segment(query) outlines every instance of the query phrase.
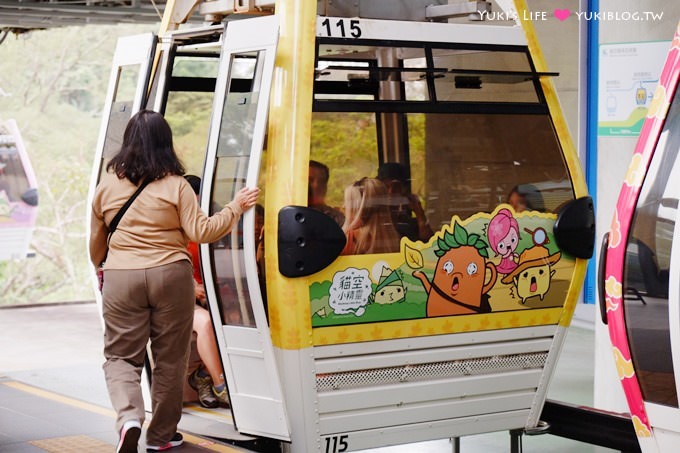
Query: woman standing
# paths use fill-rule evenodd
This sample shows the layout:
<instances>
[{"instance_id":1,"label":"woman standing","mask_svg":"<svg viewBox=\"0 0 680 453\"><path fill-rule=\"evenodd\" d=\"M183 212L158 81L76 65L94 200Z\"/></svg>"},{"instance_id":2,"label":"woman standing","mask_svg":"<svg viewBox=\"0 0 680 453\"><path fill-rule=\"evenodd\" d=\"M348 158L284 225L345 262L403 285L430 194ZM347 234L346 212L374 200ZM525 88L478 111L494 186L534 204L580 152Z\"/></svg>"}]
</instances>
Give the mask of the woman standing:
<instances>
[{"instance_id":1,"label":"woman standing","mask_svg":"<svg viewBox=\"0 0 680 453\"><path fill-rule=\"evenodd\" d=\"M186 246L189 240L201 243L216 241L230 231L244 211L255 205L260 190L244 188L219 212L209 217L201 210L192 188L183 177L184 169L174 150L171 129L161 114L143 109L131 118L125 130L121 150L108 164L106 173L97 187L93 201L90 243L90 258L96 267L104 260L103 313L105 325L104 352L106 361L103 367L110 397L117 415L116 428L121 435L116 452L136 452L145 413L140 383L147 343L150 339L153 362L151 395L153 416L148 426L146 438L148 450L165 450L182 444L183 438L176 430L182 412L182 390L187 366L195 298L191 258ZM109 237L108 226L119 210L144 181L150 181L122 217L117 230Z\"/></svg>"}]
</instances>

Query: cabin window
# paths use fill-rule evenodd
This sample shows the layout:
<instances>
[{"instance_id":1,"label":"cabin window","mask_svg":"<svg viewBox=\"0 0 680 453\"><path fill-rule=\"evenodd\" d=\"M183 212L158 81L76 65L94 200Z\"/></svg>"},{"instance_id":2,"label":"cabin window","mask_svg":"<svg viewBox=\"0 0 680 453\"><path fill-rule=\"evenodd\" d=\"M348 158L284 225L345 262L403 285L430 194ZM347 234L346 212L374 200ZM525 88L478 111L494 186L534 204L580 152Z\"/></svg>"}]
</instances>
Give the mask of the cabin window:
<instances>
[{"instance_id":1,"label":"cabin window","mask_svg":"<svg viewBox=\"0 0 680 453\"><path fill-rule=\"evenodd\" d=\"M215 83L219 66L219 46L215 45L215 53L179 53L174 55L171 76L168 81L165 106L162 112L173 130L173 142L175 150L183 163L188 174L200 175L203 169L212 108L214 96Z\"/></svg>"},{"instance_id":2,"label":"cabin window","mask_svg":"<svg viewBox=\"0 0 680 453\"><path fill-rule=\"evenodd\" d=\"M16 146L12 143L7 144L0 142L0 201L4 195L8 201L13 203L22 201L22 197L30 187L28 181L27 175ZM0 139L4 131L0 128Z\"/></svg>"},{"instance_id":3,"label":"cabin window","mask_svg":"<svg viewBox=\"0 0 680 453\"><path fill-rule=\"evenodd\" d=\"M680 196L680 187L677 183L680 177L680 134L670 132L680 130L680 105L675 96L644 180L636 207L627 244L624 273L624 310L633 361L645 401L677 407L678 403L671 349L669 318L669 271L674 230Z\"/></svg>"},{"instance_id":4,"label":"cabin window","mask_svg":"<svg viewBox=\"0 0 680 453\"><path fill-rule=\"evenodd\" d=\"M134 102L140 69L140 64L122 66L118 68L117 79L108 122L106 132L102 157L103 158L100 177L106 172L106 165L120 150L122 143L125 128L132 115L132 109Z\"/></svg>"},{"instance_id":5,"label":"cabin window","mask_svg":"<svg viewBox=\"0 0 680 453\"><path fill-rule=\"evenodd\" d=\"M490 213L500 204L509 203L517 210L555 212L574 197L567 166L540 87L539 74L533 68L526 48L497 46L467 48L456 45L428 44L397 46L358 40L346 42L319 37L317 43L310 159L324 163L331 171L324 203L344 213L346 232L368 221L362 218L352 225L352 199L344 196L363 178L379 178L387 187L388 193L371 202L376 211L388 209L398 236L425 241L457 214L462 220L480 212ZM398 251L398 245L377 246L377 251ZM384 177L385 168L391 168L388 179Z\"/></svg>"},{"instance_id":6,"label":"cabin window","mask_svg":"<svg viewBox=\"0 0 680 453\"><path fill-rule=\"evenodd\" d=\"M264 50L234 54L231 59L229 72L230 76L229 87L224 103L221 122L213 126L220 128L216 155L217 159L211 196L212 204L217 209L231 201L237 191L244 187L247 175L253 141L261 81L260 74L264 59ZM218 301L224 324L255 327L255 323L245 273L243 242L243 223L242 218L229 235L210 245L210 250L214 270Z\"/></svg>"}]
</instances>

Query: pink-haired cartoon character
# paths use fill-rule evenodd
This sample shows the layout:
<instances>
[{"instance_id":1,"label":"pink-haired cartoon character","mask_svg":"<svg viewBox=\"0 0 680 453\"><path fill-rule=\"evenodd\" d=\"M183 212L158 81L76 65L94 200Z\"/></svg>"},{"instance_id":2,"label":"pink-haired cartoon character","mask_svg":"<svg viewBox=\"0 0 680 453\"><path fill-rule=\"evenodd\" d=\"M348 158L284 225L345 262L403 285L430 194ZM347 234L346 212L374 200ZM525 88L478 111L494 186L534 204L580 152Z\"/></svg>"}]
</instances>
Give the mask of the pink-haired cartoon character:
<instances>
[{"instance_id":1,"label":"pink-haired cartoon character","mask_svg":"<svg viewBox=\"0 0 680 453\"><path fill-rule=\"evenodd\" d=\"M501 261L496 267L499 274L509 274L518 266L517 261L519 257L515 251L519 242L519 226L517 221L513 216L510 210L506 209L501 209L491 220L487 229L487 235L490 246L497 256L501 256Z\"/></svg>"}]
</instances>

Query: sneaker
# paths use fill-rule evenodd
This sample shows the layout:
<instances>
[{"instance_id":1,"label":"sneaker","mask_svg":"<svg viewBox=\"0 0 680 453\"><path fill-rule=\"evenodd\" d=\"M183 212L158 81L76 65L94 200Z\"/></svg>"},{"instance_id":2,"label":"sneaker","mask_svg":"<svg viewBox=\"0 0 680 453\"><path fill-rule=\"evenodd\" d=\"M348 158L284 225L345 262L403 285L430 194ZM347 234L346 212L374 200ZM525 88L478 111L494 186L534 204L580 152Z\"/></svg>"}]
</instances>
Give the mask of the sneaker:
<instances>
[{"instance_id":1,"label":"sneaker","mask_svg":"<svg viewBox=\"0 0 680 453\"><path fill-rule=\"evenodd\" d=\"M116 448L116 453L137 453L138 449L138 443L141 433L141 426L138 420L129 420L124 423L122 428L121 428L119 441Z\"/></svg>"},{"instance_id":2,"label":"sneaker","mask_svg":"<svg viewBox=\"0 0 680 453\"><path fill-rule=\"evenodd\" d=\"M197 393L201 406L208 408L218 408L219 403L212 391L212 379L210 376L202 377L198 375L198 369L191 373L188 380L189 384Z\"/></svg>"},{"instance_id":3,"label":"sneaker","mask_svg":"<svg viewBox=\"0 0 680 453\"><path fill-rule=\"evenodd\" d=\"M163 445L159 446L155 446L147 445L147 451L164 451L179 446L183 444L183 437L181 433L176 432L172 439L168 442Z\"/></svg>"},{"instance_id":4,"label":"sneaker","mask_svg":"<svg viewBox=\"0 0 680 453\"><path fill-rule=\"evenodd\" d=\"M211 386L212 390L213 393L218 402L223 405L228 406L230 405L230 402L228 394L226 387L220 392L217 391L214 386Z\"/></svg>"}]
</instances>

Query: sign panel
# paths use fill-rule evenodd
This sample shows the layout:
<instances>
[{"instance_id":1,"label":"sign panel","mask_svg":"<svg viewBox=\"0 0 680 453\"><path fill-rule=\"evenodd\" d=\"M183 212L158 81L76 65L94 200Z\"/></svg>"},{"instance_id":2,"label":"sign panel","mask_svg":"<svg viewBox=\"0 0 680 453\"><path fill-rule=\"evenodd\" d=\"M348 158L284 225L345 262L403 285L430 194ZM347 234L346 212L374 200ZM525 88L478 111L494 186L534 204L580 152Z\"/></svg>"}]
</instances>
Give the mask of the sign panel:
<instances>
[{"instance_id":1,"label":"sign panel","mask_svg":"<svg viewBox=\"0 0 680 453\"><path fill-rule=\"evenodd\" d=\"M600 63L598 111L598 136L638 136L658 82L659 75L671 41L652 42L606 44L600 45Z\"/></svg>"}]
</instances>

